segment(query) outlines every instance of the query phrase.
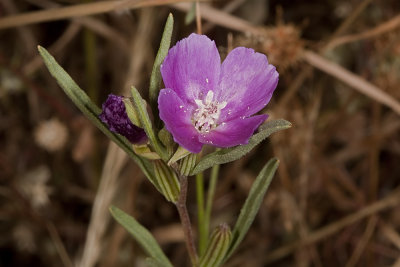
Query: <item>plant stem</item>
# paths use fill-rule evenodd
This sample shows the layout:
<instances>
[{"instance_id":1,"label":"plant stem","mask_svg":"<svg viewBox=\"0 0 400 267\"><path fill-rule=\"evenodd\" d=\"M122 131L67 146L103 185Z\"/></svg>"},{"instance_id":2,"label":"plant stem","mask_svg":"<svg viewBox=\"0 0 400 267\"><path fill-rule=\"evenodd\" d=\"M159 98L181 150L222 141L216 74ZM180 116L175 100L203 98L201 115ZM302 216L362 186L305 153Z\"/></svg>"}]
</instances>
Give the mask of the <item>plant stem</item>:
<instances>
[{"instance_id":1,"label":"plant stem","mask_svg":"<svg viewBox=\"0 0 400 267\"><path fill-rule=\"evenodd\" d=\"M207 243L208 236L208 232L206 228L205 219L204 195L204 176L202 172L201 172L196 175L196 195L197 199L198 217L198 237L199 253L201 257L205 251Z\"/></svg>"},{"instance_id":2,"label":"plant stem","mask_svg":"<svg viewBox=\"0 0 400 267\"><path fill-rule=\"evenodd\" d=\"M191 225L189 216L186 205L187 193L187 189L188 185L187 176L181 175L179 171L176 171L179 177L180 183L180 194L176 205L180 218L184 233L185 239L186 244L190 259L193 266L198 266L198 258L195 246Z\"/></svg>"},{"instance_id":3,"label":"plant stem","mask_svg":"<svg viewBox=\"0 0 400 267\"><path fill-rule=\"evenodd\" d=\"M214 197L215 193L217 180L219 172L220 165L218 164L212 167L211 175L207 194L207 200L205 210L205 215L204 224L205 232L208 239L210 222L212 207Z\"/></svg>"}]
</instances>

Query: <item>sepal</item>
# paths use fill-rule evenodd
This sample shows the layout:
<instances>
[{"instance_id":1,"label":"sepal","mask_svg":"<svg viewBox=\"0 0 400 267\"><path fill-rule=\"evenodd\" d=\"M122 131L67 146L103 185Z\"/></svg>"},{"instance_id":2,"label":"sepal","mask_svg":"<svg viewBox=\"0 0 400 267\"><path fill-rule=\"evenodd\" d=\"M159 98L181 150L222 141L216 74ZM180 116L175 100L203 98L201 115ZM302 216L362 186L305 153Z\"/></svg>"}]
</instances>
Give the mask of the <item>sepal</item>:
<instances>
[{"instance_id":1,"label":"sepal","mask_svg":"<svg viewBox=\"0 0 400 267\"><path fill-rule=\"evenodd\" d=\"M157 189L161 192L168 201L175 203L177 202L180 192L180 186L178 178L173 170L168 166L161 160L154 160L153 163L154 170L157 186L156 184Z\"/></svg>"},{"instance_id":2,"label":"sepal","mask_svg":"<svg viewBox=\"0 0 400 267\"><path fill-rule=\"evenodd\" d=\"M133 124L138 127L143 128L143 127L140 120L139 115L133 104L131 99L129 98L124 98L123 101L128 117L132 123Z\"/></svg>"},{"instance_id":3,"label":"sepal","mask_svg":"<svg viewBox=\"0 0 400 267\"><path fill-rule=\"evenodd\" d=\"M182 175L189 176L191 171L194 167L196 164L197 158L197 154L190 153L190 154L185 157L181 160L180 159L179 168L180 172Z\"/></svg>"},{"instance_id":4,"label":"sepal","mask_svg":"<svg viewBox=\"0 0 400 267\"><path fill-rule=\"evenodd\" d=\"M169 167L170 166L179 160L191 154L191 152L180 146L179 146L177 150L176 150L174 154L168 162Z\"/></svg>"}]
</instances>

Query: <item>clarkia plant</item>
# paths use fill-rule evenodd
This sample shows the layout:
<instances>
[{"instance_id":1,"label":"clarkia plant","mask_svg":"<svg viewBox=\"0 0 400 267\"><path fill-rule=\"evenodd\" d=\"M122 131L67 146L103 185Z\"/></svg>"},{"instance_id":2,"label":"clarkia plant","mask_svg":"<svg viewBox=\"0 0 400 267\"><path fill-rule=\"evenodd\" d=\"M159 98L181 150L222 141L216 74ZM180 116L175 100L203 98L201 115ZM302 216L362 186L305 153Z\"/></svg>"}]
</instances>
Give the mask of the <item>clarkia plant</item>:
<instances>
[{"instance_id":1,"label":"clarkia plant","mask_svg":"<svg viewBox=\"0 0 400 267\"><path fill-rule=\"evenodd\" d=\"M150 79L149 100L144 100L136 88L132 87L132 98L110 95L101 108L97 107L44 48L39 47L39 51L51 73L65 92L77 106L94 124L123 149L138 165L149 180L166 199L176 205L184 233L188 253L192 266L219 266L229 259L246 234L256 215L266 191L278 166L278 159L272 159L264 166L255 180L232 230L229 225L223 222L210 234L209 228L213 195L217 181L219 165L239 159L273 133L290 127L290 123L284 120L277 120L264 123L269 115L263 114L256 114L268 104L277 85L279 76L274 66L268 63L267 57L248 48L240 47L233 49L222 63L215 43L204 35L192 34L169 49L172 34L173 18L171 14L167 21ZM132 217L115 207L110 207L111 214L130 233L149 255L149 266L173 266L149 231ZM198 204L198 244L196 247L192 227L186 205L187 189L188 183L192 181L189 177L196 175L196 188ZM203 171L212 168L206 204L204 200ZM217 148L214 152L206 154L202 152L205 144Z\"/></svg>"}]
</instances>

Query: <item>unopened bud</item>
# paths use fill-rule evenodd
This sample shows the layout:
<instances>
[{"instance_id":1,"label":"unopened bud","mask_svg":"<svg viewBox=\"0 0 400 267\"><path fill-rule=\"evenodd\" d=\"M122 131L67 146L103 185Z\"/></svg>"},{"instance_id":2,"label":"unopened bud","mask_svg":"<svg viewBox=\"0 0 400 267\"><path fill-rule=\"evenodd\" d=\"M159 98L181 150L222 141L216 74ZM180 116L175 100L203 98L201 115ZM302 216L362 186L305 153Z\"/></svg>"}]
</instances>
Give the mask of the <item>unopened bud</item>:
<instances>
[{"instance_id":1,"label":"unopened bud","mask_svg":"<svg viewBox=\"0 0 400 267\"><path fill-rule=\"evenodd\" d=\"M200 260L200 267L217 267L222 263L226 253L227 253L232 237L231 231L229 226L225 223L218 226L214 231L211 236L206 250L204 254Z\"/></svg>"},{"instance_id":2,"label":"unopened bud","mask_svg":"<svg viewBox=\"0 0 400 267\"><path fill-rule=\"evenodd\" d=\"M174 171L161 160L154 160L153 163L156 182L155 187L162 193L167 200L176 203L178 199L180 191L180 186L179 181Z\"/></svg>"},{"instance_id":3,"label":"unopened bud","mask_svg":"<svg viewBox=\"0 0 400 267\"><path fill-rule=\"evenodd\" d=\"M183 175L188 176L196 164L197 156L197 154L195 154L191 153L181 160L179 166L180 173Z\"/></svg>"}]
</instances>

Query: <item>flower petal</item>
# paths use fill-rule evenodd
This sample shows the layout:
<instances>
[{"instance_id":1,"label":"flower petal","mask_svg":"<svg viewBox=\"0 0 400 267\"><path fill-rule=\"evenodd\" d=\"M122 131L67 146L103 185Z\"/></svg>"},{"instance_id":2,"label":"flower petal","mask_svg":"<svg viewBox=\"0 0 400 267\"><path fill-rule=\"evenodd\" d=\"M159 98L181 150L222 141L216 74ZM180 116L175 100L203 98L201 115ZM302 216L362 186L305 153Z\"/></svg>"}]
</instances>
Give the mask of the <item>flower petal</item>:
<instances>
[{"instance_id":1,"label":"flower petal","mask_svg":"<svg viewBox=\"0 0 400 267\"><path fill-rule=\"evenodd\" d=\"M231 147L233 146L247 144L250 138L258 127L263 122L267 119L268 115L264 114L262 115L258 115L243 119L239 118L220 125L209 133L200 135L199 140L203 143L208 144L219 147Z\"/></svg>"},{"instance_id":2,"label":"flower petal","mask_svg":"<svg viewBox=\"0 0 400 267\"><path fill-rule=\"evenodd\" d=\"M225 101L229 104L221 111L220 121L224 122L241 117L247 117L261 110L269 101L277 85L278 81L279 75L274 66L268 63L267 57L263 54L254 52L254 50L242 47L238 47L230 52L222 64L221 73L221 80L216 94L219 101Z\"/></svg>"},{"instance_id":3,"label":"flower petal","mask_svg":"<svg viewBox=\"0 0 400 267\"><path fill-rule=\"evenodd\" d=\"M193 111L193 107L187 104L182 101L174 90L170 89L162 89L159 94L158 103L159 113L160 117L163 121L167 130L171 133L175 141L180 145L189 151L195 153L199 153L201 150L203 144L199 142L198 137L198 132L192 124L191 119L191 115Z\"/></svg>"},{"instance_id":4,"label":"flower petal","mask_svg":"<svg viewBox=\"0 0 400 267\"><path fill-rule=\"evenodd\" d=\"M204 35L191 34L190 36L180 41L173 47L169 51L160 69L166 88L171 88L184 102L188 102L194 104L194 99L203 99L209 90L213 91L219 81L221 63L219 54L216 46L214 42Z\"/></svg>"}]
</instances>

